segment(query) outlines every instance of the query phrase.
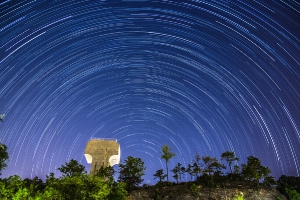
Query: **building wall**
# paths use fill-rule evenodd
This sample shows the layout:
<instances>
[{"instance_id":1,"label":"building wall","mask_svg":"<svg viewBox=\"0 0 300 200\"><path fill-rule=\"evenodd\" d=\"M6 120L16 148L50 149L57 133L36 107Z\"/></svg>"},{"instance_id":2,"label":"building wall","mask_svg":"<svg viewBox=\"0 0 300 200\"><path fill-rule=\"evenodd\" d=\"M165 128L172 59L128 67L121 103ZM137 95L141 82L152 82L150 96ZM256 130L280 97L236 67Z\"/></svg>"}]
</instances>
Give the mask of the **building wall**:
<instances>
[{"instance_id":1,"label":"building wall","mask_svg":"<svg viewBox=\"0 0 300 200\"><path fill-rule=\"evenodd\" d=\"M115 140L110 140L92 139L87 143L86 148L84 153L86 157L88 163L91 163L90 174L92 174L102 166L106 167L115 164L119 164L119 161L114 160L114 162L109 163L109 159L113 156L116 155L120 156L120 147L119 143Z\"/></svg>"}]
</instances>

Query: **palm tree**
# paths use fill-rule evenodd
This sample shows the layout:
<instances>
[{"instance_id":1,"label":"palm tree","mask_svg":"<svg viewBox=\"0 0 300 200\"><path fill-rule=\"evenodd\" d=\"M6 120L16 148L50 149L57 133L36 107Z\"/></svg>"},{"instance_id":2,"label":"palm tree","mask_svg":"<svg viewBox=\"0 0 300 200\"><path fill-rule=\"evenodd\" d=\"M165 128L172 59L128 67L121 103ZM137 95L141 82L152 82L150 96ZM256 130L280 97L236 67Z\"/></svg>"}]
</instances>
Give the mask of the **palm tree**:
<instances>
[{"instance_id":1,"label":"palm tree","mask_svg":"<svg viewBox=\"0 0 300 200\"><path fill-rule=\"evenodd\" d=\"M166 144L163 147L162 145L161 151L162 149L162 153L161 158L165 160L166 162L166 170L167 178L167 182L169 181L168 176L168 163L171 158L175 156L176 156L176 154L172 152L170 147Z\"/></svg>"}]
</instances>

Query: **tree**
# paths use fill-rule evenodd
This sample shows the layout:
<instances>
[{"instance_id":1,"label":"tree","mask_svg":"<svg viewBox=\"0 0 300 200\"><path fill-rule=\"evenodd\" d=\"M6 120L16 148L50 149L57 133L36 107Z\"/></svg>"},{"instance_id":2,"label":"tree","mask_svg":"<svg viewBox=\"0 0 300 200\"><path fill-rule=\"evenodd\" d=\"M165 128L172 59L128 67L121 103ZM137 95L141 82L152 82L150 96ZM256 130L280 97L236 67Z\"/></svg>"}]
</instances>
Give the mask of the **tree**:
<instances>
[{"instance_id":1,"label":"tree","mask_svg":"<svg viewBox=\"0 0 300 200\"><path fill-rule=\"evenodd\" d=\"M180 174L180 182L182 179L181 178L184 177L185 182L186 180L185 173L188 171L186 169L183 165L180 169L179 174Z\"/></svg>"},{"instance_id":2,"label":"tree","mask_svg":"<svg viewBox=\"0 0 300 200\"><path fill-rule=\"evenodd\" d=\"M12 199L10 198L11 196L11 191L8 189L7 188L5 183L3 183L5 182L1 180L0 183L0 199Z\"/></svg>"},{"instance_id":3,"label":"tree","mask_svg":"<svg viewBox=\"0 0 300 200\"><path fill-rule=\"evenodd\" d=\"M32 179L27 178L23 180L25 186L28 190L28 196L32 198L34 198L38 192L42 192L44 190L45 186L45 185L41 179L36 176Z\"/></svg>"},{"instance_id":4,"label":"tree","mask_svg":"<svg viewBox=\"0 0 300 200\"><path fill-rule=\"evenodd\" d=\"M173 177L177 182L178 185L179 174L174 172L173 170L174 174Z\"/></svg>"},{"instance_id":5,"label":"tree","mask_svg":"<svg viewBox=\"0 0 300 200\"><path fill-rule=\"evenodd\" d=\"M231 173L233 173L232 169L232 165L231 167L233 161L239 161L239 158L235 156L235 153L230 151L225 151L227 152L222 153L221 158L221 160L224 160L228 163Z\"/></svg>"},{"instance_id":6,"label":"tree","mask_svg":"<svg viewBox=\"0 0 300 200\"><path fill-rule=\"evenodd\" d=\"M195 177L196 175L196 178L199 178L200 176L201 170L200 166L196 163L194 163L192 167L192 172Z\"/></svg>"},{"instance_id":7,"label":"tree","mask_svg":"<svg viewBox=\"0 0 300 200\"><path fill-rule=\"evenodd\" d=\"M101 166L99 170L96 171L95 175L99 177L107 179L114 176L115 172L116 171L112 168L114 167L108 166L107 167Z\"/></svg>"},{"instance_id":8,"label":"tree","mask_svg":"<svg viewBox=\"0 0 300 200\"><path fill-rule=\"evenodd\" d=\"M275 181L274 177L270 176L266 176L268 177L265 177L263 183L265 186L270 188L271 186L276 185L276 181Z\"/></svg>"},{"instance_id":9,"label":"tree","mask_svg":"<svg viewBox=\"0 0 300 200\"><path fill-rule=\"evenodd\" d=\"M259 181L262 180L267 177L271 172L271 170L267 167L262 166L260 160L257 158L253 156L250 156L246 159L248 159L247 164L242 164L242 173L245 179L251 181L253 181L257 183L257 187L259 185Z\"/></svg>"},{"instance_id":10,"label":"tree","mask_svg":"<svg viewBox=\"0 0 300 200\"><path fill-rule=\"evenodd\" d=\"M159 182L162 182L166 177L167 176L163 173L163 169L159 169L161 170L157 170L155 174L152 176L156 177L153 179L159 179Z\"/></svg>"},{"instance_id":11,"label":"tree","mask_svg":"<svg viewBox=\"0 0 300 200\"><path fill-rule=\"evenodd\" d=\"M176 154L172 152L170 147L166 144L163 147L162 145L161 151L162 149L162 153L161 158L165 160L166 162L166 170L167 178L167 182L169 182L168 175L168 163L171 158L175 156L176 156Z\"/></svg>"},{"instance_id":12,"label":"tree","mask_svg":"<svg viewBox=\"0 0 300 200\"><path fill-rule=\"evenodd\" d=\"M12 175L14 176L11 176L6 179L7 187L7 188L11 189L11 190L14 194L19 188L23 188L24 186L24 182L23 182L21 177L17 175Z\"/></svg>"},{"instance_id":13,"label":"tree","mask_svg":"<svg viewBox=\"0 0 300 200\"><path fill-rule=\"evenodd\" d=\"M36 195L36 199L43 200L48 200L59 199L63 199L63 197L61 193L59 191L52 187L46 186L46 187L43 192L44 193L39 193Z\"/></svg>"},{"instance_id":14,"label":"tree","mask_svg":"<svg viewBox=\"0 0 300 200\"><path fill-rule=\"evenodd\" d=\"M86 199L95 199L108 200L112 199L123 200L126 198L127 194L124 183L116 183L112 177L102 177L94 175L90 175L83 173L72 176L64 176L57 178L54 177L54 173L50 173L50 175L46 176L46 188L42 191L36 194L35 199L45 200L56 199L77 200Z\"/></svg>"},{"instance_id":15,"label":"tree","mask_svg":"<svg viewBox=\"0 0 300 200\"><path fill-rule=\"evenodd\" d=\"M170 171L174 173L173 178L174 176L174 178L177 182L178 185L178 179L180 178L179 174L181 169L181 163L179 163Z\"/></svg>"},{"instance_id":16,"label":"tree","mask_svg":"<svg viewBox=\"0 0 300 200\"><path fill-rule=\"evenodd\" d=\"M79 162L73 159L69 160L71 161L65 163L65 165L63 165L59 168L57 169L64 175L62 176L67 176L72 177L76 175L79 175L83 173L86 173L85 168L84 166L78 163Z\"/></svg>"},{"instance_id":17,"label":"tree","mask_svg":"<svg viewBox=\"0 0 300 200\"><path fill-rule=\"evenodd\" d=\"M216 158L212 158L209 156L203 156L202 159L204 163L204 168L203 172L208 174L210 176L213 174L217 173L218 174L222 171L220 170L225 168L225 166L221 164L220 164Z\"/></svg>"},{"instance_id":18,"label":"tree","mask_svg":"<svg viewBox=\"0 0 300 200\"><path fill-rule=\"evenodd\" d=\"M107 200L113 200L111 199L120 200L125 200L128 194L125 188L126 188L126 183L122 182L116 182L114 180L112 184L110 184L110 189L111 187L109 195L107 196Z\"/></svg>"},{"instance_id":19,"label":"tree","mask_svg":"<svg viewBox=\"0 0 300 200\"><path fill-rule=\"evenodd\" d=\"M298 177L282 175L277 181L277 185L276 189L281 193L287 197L289 197L289 194L287 193L289 191L296 190L296 192L300 194L300 177ZM288 191L287 190L285 189L288 189Z\"/></svg>"},{"instance_id":20,"label":"tree","mask_svg":"<svg viewBox=\"0 0 300 200\"><path fill-rule=\"evenodd\" d=\"M190 173L190 180L193 181L193 174L194 176L193 171L193 165L189 164L188 165L186 171L189 175Z\"/></svg>"},{"instance_id":21,"label":"tree","mask_svg":"<svg viewBox=\"0 0 300 200\"><path fill-rule=\"evenodd\" d=\"M234 169L233 174L238 175L240 175L241 171L240 173L240 167L238 165L234 165Z\"/></svg>"},{"instance_id":22,"label":"tree","mask_svg":"<svg viewBox=\"0 0 300 200\"><path fill-rule=\"evenodd\" d=\"M63 199L74 200L79 200L84 199L84 198L87 194L88 191L85 188L86 185L88 181L88 175L86 174L77 174L75 175L66 175L59 178L54 181L50 186L46 186L45 190L45 194L47 191L49 198L52 195L56 197L59 197Z\"/></svg>"},{"instance_id":23,"label":"tree","mask_svg":"<svg viewBox=\"0 0 300 200\"><path fill-rule=\"evenodd\" d=\"M119 181L124 182L127 184L126 186L129 191L143 182L142 176L145 175L146 166L145 168L144 163L140 158L134 158L131 156L129 156L125 159L124 164L119 164Z\"/></svg>"},{"instance_id":24,"label":"tree","mask_svg":"<svg viewBox=\"0 0 300 200\"><path fill-rule=\"evenodd\" d=\"M201 158L201 157L199 153L196 153L195 158L196 159L192 162L196 163L200 168L201 162L200 164Z\"/></svg>"},{"instance_id":25,"label":"tree","mask_svg":"<svg viewBox=\"0 0 300 200\"><path fill-rule=\"evenodd\" d=\"M300 200L300 193L299 193L295 190L290 190L292 189L285 188L285 190L287 194L287 197L288 195L289 199L294 200Z\"/></svg>"},{"instance_id":26,"label":"tree","mask_svg":"<svg viewBox=\"0 0 300 200\"><path fill-rule=\"evenodd\" d=\"M3 171L7 166L8 158L9 158L7 150L7 146L3 144L0 143L0 175L2 175L1 171L2 173L2 169Z\"/></svg>"}]
</instances>

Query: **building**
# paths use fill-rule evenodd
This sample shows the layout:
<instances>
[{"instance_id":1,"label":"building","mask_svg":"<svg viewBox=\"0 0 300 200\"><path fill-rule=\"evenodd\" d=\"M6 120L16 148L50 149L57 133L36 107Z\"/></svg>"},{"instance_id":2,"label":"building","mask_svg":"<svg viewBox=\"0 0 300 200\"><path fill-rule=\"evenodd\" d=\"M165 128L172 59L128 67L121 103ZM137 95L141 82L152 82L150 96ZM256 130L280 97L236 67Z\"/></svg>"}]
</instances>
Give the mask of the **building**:
<instances>
[{"instance_id":1,"label":"building","mask_svg":"<svg viewBox=\"0 0 300 200\"><path fill-rule=\"evenodd\" d=\"M84 154L86 159L89 164L91 164L90 173L91 174L100 169L101 166L107 167L108 166L112 166L120 163L120 146L116 139L93 138L92 138L91 140L87 142Z\"/></svg>"}]
</instances>

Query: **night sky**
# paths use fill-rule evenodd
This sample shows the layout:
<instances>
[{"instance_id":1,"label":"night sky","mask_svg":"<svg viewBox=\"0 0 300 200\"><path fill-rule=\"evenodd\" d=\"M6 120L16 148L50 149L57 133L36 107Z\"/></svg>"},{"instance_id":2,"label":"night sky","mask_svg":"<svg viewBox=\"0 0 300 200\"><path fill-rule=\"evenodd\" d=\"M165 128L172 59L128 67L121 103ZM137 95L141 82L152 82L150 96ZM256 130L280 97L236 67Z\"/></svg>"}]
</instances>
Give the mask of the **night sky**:
<instances>
[{"instance_id":1,"label":"night sky","mask_svg":"<svg viewBox=\"0 0 300 200\"><path fill-rule=\"evenodd\" d=\"M140 157L147 166L145 182L152 182L155 171L166 166L161 158L160 147L167 143L178 156L170 160L169 169L173 168L178 162L188 166L196 154L220 158L221 153L228 150L233 151L240 158L239 167L251 155L259 158L264 166L268 166L277 179L281 174L300 176L300 3L296 1L261 1L257 0L241 1L166 1L86 1L44 0L20 1L8 0L0 2L0 114L6 114L0 126L0 142L7 145L10 158L7 169L3 171L2 178L17 174L24 178L38 176L43 179L51 172L60 175L56 169L72 158L77 160L89 170L90 166L83 155L86 143L93 137L102 138L116 138L121 146L121 163L127 156Z\"/></svg>"}]
</instances>

